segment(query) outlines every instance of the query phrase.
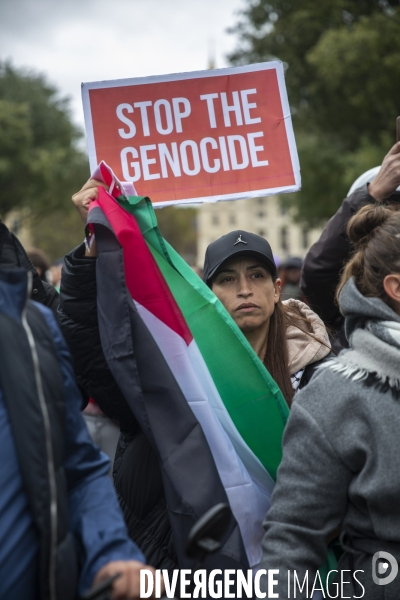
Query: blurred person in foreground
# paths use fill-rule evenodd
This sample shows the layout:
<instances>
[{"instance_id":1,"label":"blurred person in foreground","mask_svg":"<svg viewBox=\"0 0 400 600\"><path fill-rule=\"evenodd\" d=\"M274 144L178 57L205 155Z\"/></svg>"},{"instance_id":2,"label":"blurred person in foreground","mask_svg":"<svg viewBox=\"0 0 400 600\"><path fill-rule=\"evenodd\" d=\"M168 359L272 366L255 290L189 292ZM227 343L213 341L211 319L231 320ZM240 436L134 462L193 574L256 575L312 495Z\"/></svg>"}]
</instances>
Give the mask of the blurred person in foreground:
<instances>
[{"instance_id":1,"label":"blurred person in foreground","mask_svg":"<svg viewBox=\"0 0 400 600\"><path fill-rule=\"evenodd\" d=\"M61 281L61 271L64 260L60 259L51 266L47 255L39 249L33 249L26 251L16 236L10 232L4 223L0 220L0 267L9 268L22 267L32 275L32 282L30 298L50 308L56 314L59 301L59 288ZM84 403L84 418L90 434L96 444L113 462L119 435L119 428L103 413L95 402L86 396ZM51 275L51 282L48 281L48 275ZM110 470L110 477L112 472L112 464Z\"/></svg>"},{"instance_id":2,"label":"blurred person in foreground","mask_svg":"<svg viewBox=\"0 0 400 600\"><path fill-rule=\"evenodd\" d=\"M354 248L354 253L344 270L338 291L338 300L345 322L345 330L350 348L322 366L305 389L298 394L292 408L283 438L283 458L278 470L271 508L266 517L261 568L279 570L275 590L281 598L310 597L317 570L326 558L329 541L341 530L341 544L345 551L339 562L329 597L397 600L400 596L400 578L377 582L373 578L384 572L384 567L374 569L373 557L378 552L391 553L393 574L397 571L400 558L400 436L400 211L376 204L363 207L349 222L346 233ZM294 570L300 584L308 574L308 585L294 593ZM316 581L316 587L321 590L321 581Z\"/></svg>"},{"instance_id":3,"label":"blurred person in foreground","mask_svg":"<svg viewBox=\"0 0 400 600\"><path fill-rule=\"evenodd\" d=\"M109 461L91 441L80 412L82 400L75 381L70 356L51 311L41 304L29 300L33 276L22 269L0 269L0 457L0 597L22 600L74 600L91 586L118 572L121 576L113 583L113 599L139 598L139 574L144 562L143 554L129 538L114 490L108 476Z\"/></svg>"},{"instance_id":4,"label":"blurred person in foreground","mask_svg":"<svg viewBox=\"0 0 400 600\"><path fill-rule=\"evenodd\" d=\"M391 148L380 166L370 170L359 177L350 188L349 193L336 213L329 221L317 242L313 244L304 259L301 282L301 289L309 305L321 318L333 333L332 347L337 351L348 345L344 331L344 319L335 300L335 291L340 279L340 273L350 256L352 245L346 234L346 226L350 219L362 206L392 203L400 203L400 141Z\"/></svg>"}]
</instances>

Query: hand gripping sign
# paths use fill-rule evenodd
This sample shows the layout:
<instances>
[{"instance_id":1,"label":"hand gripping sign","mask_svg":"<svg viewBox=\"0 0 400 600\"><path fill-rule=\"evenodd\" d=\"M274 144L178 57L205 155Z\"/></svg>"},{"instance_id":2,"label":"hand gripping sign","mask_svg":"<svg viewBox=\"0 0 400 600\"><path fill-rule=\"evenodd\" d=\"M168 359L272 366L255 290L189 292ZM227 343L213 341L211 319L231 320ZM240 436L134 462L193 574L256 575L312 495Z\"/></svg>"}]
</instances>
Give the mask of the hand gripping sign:
<instances>
[{"instance_id":1,"label":"hand gripping sign","mask_svg":"<svg viewBox=\"0 0 400 600\"><path fill-rule=\"evenodd\" d=\"M132 182L139 194L150 196L157 206L205 201L228 200L296 191L300 189L300 172L281 62L274 61L242 67L81 84L91 170L102 160L110 166L120 180Z\"/></svg>"}]
</instances>

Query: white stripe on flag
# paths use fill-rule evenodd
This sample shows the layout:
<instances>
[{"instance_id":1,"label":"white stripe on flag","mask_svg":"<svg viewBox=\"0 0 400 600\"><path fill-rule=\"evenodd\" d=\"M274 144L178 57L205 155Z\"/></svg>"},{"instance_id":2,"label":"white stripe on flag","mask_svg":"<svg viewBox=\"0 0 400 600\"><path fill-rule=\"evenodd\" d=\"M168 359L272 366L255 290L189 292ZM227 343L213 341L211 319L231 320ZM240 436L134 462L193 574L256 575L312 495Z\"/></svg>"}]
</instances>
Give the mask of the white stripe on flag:
<instances>
[{"instance_id":1,"label":"white stripe on flag","mask_svg":"<svg viewBox=\"0 0 400 600\"><path fill-rule=\"evenodd\" d=\"M231 508L239 526L251 568L260 562L262 553L261 542L264 533L262 522L270 505L270 496L272 487L268 490L265 484L266 478L261 475L260 467L264 469L243 440L234 444L243 451L247 448L246 463L250 464L254 456L252 468L247 470L216 414L227 423L230 418L214 385L209 384L211 377L194 340L188 347L182 338L140 304L135 302L138 312L152 334L186 399L202 428L214 458L215 463L230 503ZM229 428L235 438L241 438L232 422ZM258 476L251 478L249 471ZM217 408L215 413L213 406Z\"/></svg>"},{"instance_id":2,"label":"white stripe on flag","mask_svg":"<svg viewBox=\"0 0 400 600\"><path fill-rule=\"evenodd\" d=\"M252 480L256 482L264 491L270 497L276 484L268 472L257 457L243 439L238 431L223 402L202 355L196 343L189 345L189 353L191 361L196 372L201 374L199 381L213 409L245 467L251 476Z\"/></svg>"}]
</instances>

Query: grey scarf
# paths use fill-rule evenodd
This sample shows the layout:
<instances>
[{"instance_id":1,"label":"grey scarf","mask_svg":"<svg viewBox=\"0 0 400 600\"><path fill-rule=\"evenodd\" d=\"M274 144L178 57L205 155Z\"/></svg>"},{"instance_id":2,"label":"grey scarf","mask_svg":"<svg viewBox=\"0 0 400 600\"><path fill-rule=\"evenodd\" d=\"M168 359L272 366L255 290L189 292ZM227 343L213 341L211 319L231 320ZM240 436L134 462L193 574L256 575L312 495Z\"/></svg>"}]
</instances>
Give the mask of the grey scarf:
<instances>
[{"instance_id":1,"label":"grey scarf","mask_svg":"<svg viewBox=\"0 0 400 600\"><path fill-rule=\"evenodd\" d=\"M400 392L400 322L370 319L365 322L364 327L355 329L350 338L351 349L343 351L335 358L322 364L320 368L329 368L342 374L346 377L355 381L363 381L368 385L373 385L385 392L390 387L398 396Z\"/></svg>"}]
</instances>

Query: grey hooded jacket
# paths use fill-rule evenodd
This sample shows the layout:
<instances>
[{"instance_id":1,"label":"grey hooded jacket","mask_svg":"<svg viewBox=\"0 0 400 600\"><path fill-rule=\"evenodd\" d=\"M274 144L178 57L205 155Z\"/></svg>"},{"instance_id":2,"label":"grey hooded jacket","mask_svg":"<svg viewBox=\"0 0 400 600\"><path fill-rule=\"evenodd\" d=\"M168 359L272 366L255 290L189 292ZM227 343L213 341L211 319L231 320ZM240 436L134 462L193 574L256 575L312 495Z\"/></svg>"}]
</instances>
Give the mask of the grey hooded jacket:
<instances>
[{"instance_id":1,"label":"grey hooded jacket","mask_svg":"<svg viewBox=\"0 0 400 600\"><path fill-rule=\"evenodd\" d=\"M329 542L340 529L346 551L340 560L338 569L348 569L335 577L340 587L331 588L332 597L362 597L366 599L400 598L400 573L392 583L381 585L374 583L372 577L373 555L378 551L390 552L396 559L400 560L400 400L394 391L370 380L361 381L337 372L329 366L319 369L307 387L296 395L284 436L284 451L272 500L272 505L264 524L266 532L263 542L262 569L279 569L279 575L274 576L280 583L272 589L282 598L310 598L316 571L325 561ZM346 331L351 347L353 334L370 319L400 322L400 317L378 298L364 298L351 279L343 289L340 300L342 310L346 318ZM301 584L308 570L309 587L294 595L294 569ZM378 575L383 580L388 572L396 572L395 565L383 567ZM267 578L261 577L262 586L268 597ZM350 571L360 570L353 580ZM291 587L288 591L288 570ZM400 349L398 353L400 375ZM341 579L348 582L340 586ZM380 355L383 365L386 358Z\"/></svg>"}]
</instances>

